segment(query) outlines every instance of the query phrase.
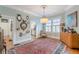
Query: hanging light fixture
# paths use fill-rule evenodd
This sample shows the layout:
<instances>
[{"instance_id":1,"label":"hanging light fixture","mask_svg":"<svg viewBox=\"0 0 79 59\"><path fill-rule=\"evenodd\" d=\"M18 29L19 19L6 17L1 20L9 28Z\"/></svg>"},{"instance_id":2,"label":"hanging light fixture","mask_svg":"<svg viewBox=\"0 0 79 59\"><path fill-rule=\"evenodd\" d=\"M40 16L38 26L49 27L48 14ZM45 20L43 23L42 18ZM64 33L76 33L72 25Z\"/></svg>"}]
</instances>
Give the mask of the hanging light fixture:
<instances>
[{"instance_id":1,"label":"hanging light fixture","mask_svg":"<svg viewBox=\"0 0 79 59\"><path fill-rule=\"evenodd\" d=\"M43 11L43 15L41 19L40 18L40 22L43 24L46 24L48 21L48 19L45 15L45 11L46 5L42 5Z\"/></svg>"}]
</instances>

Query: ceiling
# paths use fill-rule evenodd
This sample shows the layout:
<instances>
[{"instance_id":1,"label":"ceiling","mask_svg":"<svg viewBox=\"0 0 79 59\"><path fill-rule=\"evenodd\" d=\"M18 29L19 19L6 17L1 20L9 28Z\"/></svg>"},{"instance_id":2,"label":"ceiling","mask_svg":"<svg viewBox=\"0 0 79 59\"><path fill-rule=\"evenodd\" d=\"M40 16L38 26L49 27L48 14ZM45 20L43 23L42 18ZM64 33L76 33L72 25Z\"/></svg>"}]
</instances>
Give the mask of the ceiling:
<instances>
[{"instance_id":1,"label":"ceiling","mask_svg":"<svg viewBox=\"0 0 79 59\"><path fill-rule=\"evenodd\" d=\"M43 15L43 7L42 9L41 5L4 5L7 7L21 11L27 13L31 14L35 16L42 17ZM51 16L58 15L65 12L67 10L73 6L74 5L46 5L45 14L45 16L50 17Z\"/></svg>"}]
</instances>

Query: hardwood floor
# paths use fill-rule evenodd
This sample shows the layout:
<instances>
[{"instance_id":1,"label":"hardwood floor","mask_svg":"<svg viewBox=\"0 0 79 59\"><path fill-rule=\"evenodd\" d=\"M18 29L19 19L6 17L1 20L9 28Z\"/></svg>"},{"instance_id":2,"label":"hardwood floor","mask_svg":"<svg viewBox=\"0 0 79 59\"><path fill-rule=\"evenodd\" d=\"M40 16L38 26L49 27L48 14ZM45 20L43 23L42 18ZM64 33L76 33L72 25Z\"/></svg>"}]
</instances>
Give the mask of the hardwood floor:
<instances>
[{"instance_id":1,"label":"hardwood floor","mask_svg":"<svg viewBox=\"0 0 79 59\"><path fill-rule=\"evenodd\" d=\"M70 54L79 54L79 49L72 49L67 46L66 47L65 45L64 50Z\"/></svg>"}]
</instances>

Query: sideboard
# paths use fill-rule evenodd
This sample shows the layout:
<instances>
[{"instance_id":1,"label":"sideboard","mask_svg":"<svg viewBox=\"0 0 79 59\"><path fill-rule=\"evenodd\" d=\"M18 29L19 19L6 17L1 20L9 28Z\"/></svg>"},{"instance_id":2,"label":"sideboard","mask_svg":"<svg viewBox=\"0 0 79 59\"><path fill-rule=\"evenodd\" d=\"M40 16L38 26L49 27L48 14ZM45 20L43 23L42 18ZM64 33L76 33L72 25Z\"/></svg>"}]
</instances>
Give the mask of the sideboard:
<instances>
[{"instance_id":1,"label":"sideboard","mask_svg":"<svg viewBox=\"0 0 79 59\"><path fill-rule=\"evenodd\" d=\"M61 32L60 35L60 40L64 43L71 48L79 48L79 34L75 33L63 32Z\"/></svg>"}]
</instances>

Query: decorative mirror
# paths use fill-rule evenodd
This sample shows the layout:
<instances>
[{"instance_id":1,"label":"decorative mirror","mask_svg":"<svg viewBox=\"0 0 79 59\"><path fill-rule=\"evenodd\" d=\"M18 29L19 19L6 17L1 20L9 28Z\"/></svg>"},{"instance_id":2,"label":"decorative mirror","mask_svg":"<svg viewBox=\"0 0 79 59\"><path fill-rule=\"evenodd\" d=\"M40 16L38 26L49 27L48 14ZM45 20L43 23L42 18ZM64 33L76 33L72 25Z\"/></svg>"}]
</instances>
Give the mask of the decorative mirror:
<instances>
[{"instance_id":1,"label":"decorative mirror","mask_svg":"<svg viewBox=\"0 0 79 59\"><path fill-rule=\"evenodd\" d=\"M20 28L16 28L17 31L21 29Z\"/></svg>"},{"instance_id":2,"label":"decorative mirror","mask_svg":"<svg viewBox=\"0 0 79 59\"><path fill-rule=\"evenodd\" d=\"M17 20L20 21L22 20L22 18L20 14L17 14Z\"/></svg>"},{"instance_id":3,"label":"decorative mirror","mask_svg":"<svg viewBox=\"0 0 79 59\"><path fill-rule=\"evenodd\" d=\"M27 33L31 32L29 31L29 30L25 32Z\"/></svg>"},{"instance_id":4,"label":"decorative mirror","mask_svg":"<svg viewBox=\"0 0 79 59\"><path fill-rule=\"evenodd\" d=\"M20 25L21 29L24 30L27 28L27 23L23 20Z\"/></svg>"},{"instance_id":5,"label":"decorative mirror","mask_svg":"<svg viewBox=\"0 0 79 59\"><path fill-rule=\"evenodd\" d=\"M29 18L29 16L26 16L27 21Z\"/></svg>"},{"instance_id":6,"label":"decorative mirror","mask_svg":"<svg viewBox=\"0 0 79 59\"><path fill-rule=\"evenodd\" d=\"M29 16L26 16L25 22L28 22Z\"/></svg>"}]
</instances>

